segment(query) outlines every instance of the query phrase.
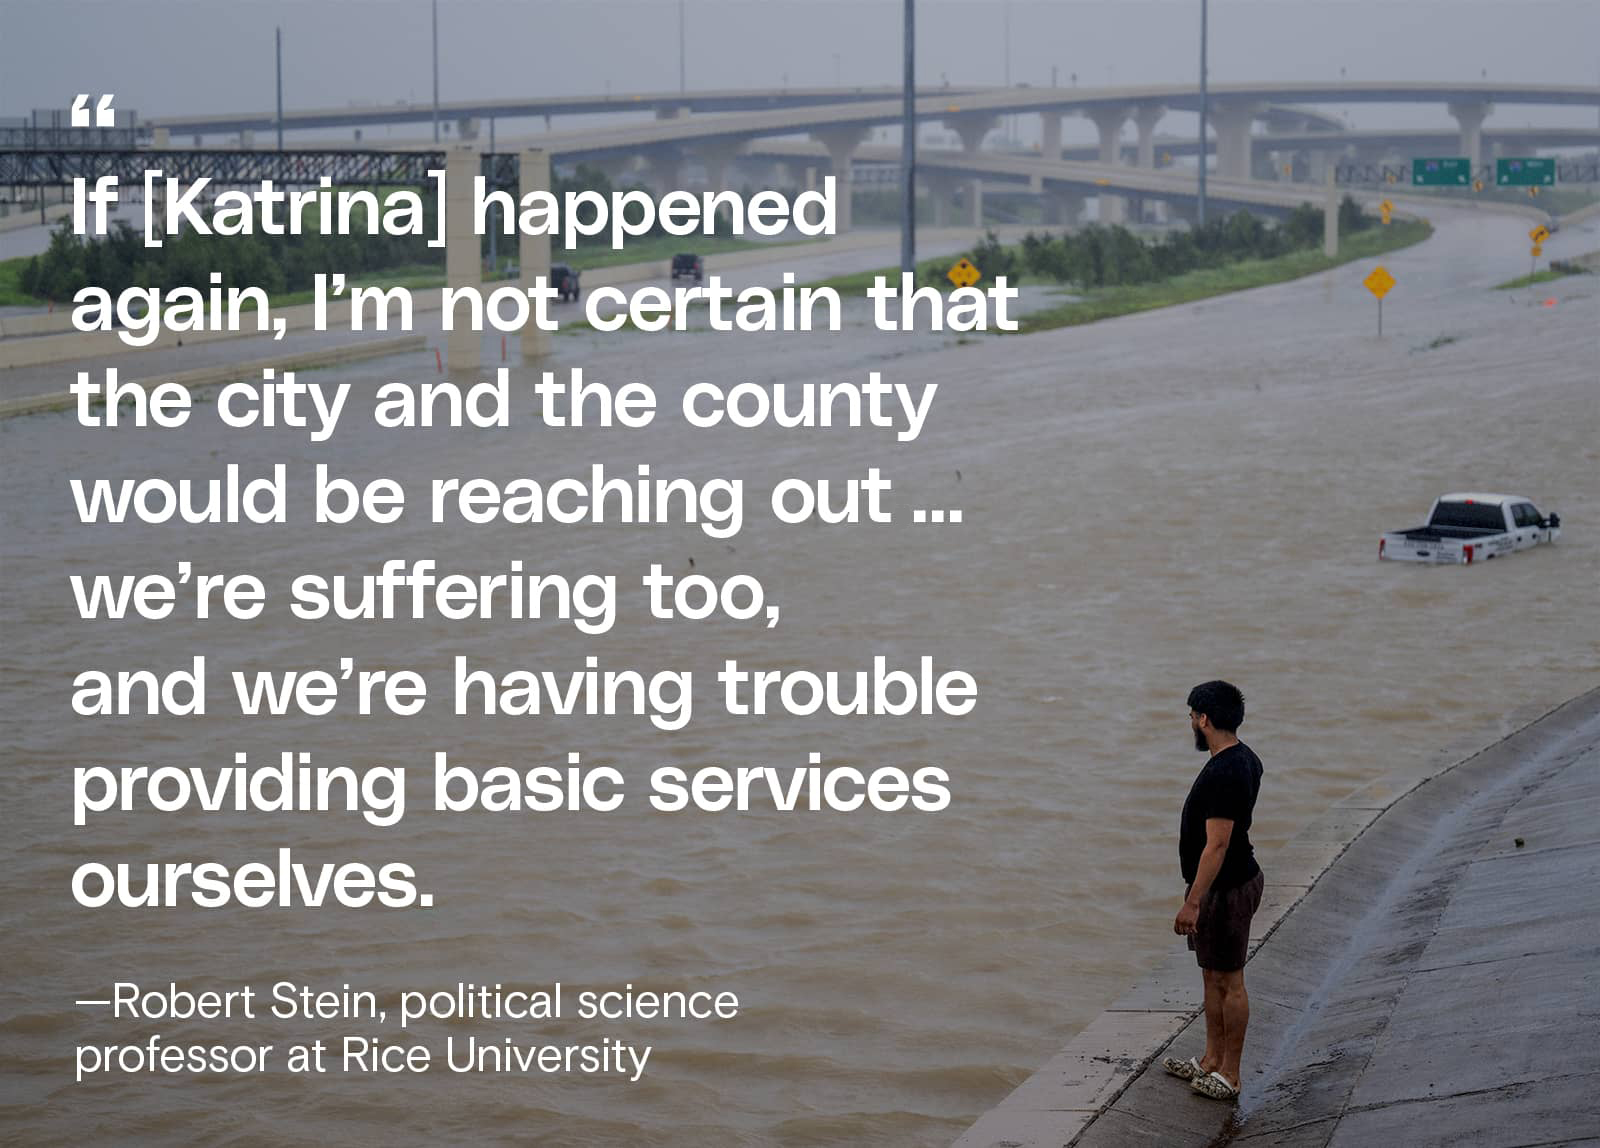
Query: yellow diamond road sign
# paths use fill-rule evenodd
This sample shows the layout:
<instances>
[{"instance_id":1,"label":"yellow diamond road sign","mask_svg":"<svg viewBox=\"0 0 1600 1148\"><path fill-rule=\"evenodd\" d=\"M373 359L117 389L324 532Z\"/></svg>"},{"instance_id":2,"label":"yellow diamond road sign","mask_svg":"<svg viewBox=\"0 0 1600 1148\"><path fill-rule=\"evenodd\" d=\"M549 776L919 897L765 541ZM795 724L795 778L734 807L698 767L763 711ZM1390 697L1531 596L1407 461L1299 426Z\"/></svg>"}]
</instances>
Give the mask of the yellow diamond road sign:
<instances>
[{"instance_id":1,"label":"yellow diamond road sign","mask_svg":"<svg viewBox=\"0 0 1600 1148\"><path fill-rule=\"evenodd\" d=\"M1379 265L1362 282L1377 299L1382 300L1397 282L1384 266Z\"/></svg>"},{"instance_id":2,"label":"yellow diamond road sign","mask_svg":"<svg viewBox=\"0 0 1600 1148\"><path fill-rule=\"evenodd\" d=\"M1538 225L1528 233L1530 238L1535 244L1541 244L1550 237L1550 231L1545 225Z\"/></svg>"},{"instance_id":3,"label":"yellow diamond road sign","mask_svg":"<svg viewBox=\"0 0 1600 1148\"><path fill-rule=\"evenodd\" d=\"M981 279L981 272L969 259L961 258L947 271L947 278L958 287L971 287Z\"/></svg>"},{"instance_id":4,"label":"yellow diamond road sign","mask_svg":"<svg viewBox=\"0 0 1600 1148\"><path fill-rule=\"evenodd\" d=\"M1392 201L1385 199L1380 205L1380 210L1384 213L1390 213L1395 209Z\"/></svg>"}]
</instances>

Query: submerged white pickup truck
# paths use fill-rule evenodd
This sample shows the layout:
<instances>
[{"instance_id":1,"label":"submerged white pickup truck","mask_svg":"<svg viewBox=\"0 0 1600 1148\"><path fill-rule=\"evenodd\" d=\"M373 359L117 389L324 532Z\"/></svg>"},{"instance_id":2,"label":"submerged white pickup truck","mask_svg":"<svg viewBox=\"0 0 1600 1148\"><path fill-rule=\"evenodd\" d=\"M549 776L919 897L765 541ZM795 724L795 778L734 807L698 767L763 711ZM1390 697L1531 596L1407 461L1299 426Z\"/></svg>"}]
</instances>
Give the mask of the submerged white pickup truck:
<instances>
[{"instance_id":1,"label":"submerged white pickup truck","mask_svg":"<svg viewBox=\"0 0 1600 1148\"><path fill-rule=\"evenodd\" d=\"M1558 540L1561 520L1557 514L1543 515L1530 500L1519 496L1489 493L1451 493L1437 498L1425 525L1380 536L1378 555L1380 559L1442 564L1470 564Z\"/></svg>"}]
</instances>

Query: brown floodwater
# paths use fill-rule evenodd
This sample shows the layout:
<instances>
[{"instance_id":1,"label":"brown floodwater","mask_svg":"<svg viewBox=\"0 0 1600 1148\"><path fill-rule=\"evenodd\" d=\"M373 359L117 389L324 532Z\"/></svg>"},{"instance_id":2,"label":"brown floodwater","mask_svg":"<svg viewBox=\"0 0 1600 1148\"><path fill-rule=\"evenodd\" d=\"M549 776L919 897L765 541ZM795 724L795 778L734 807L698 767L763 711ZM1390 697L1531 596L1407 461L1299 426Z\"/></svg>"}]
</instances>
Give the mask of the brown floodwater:
<instances>
[{"instance_id":1,"label":"brown floodwater","mask_svg":"<svg viewBox=\"0 0 1600 1148\"><path fill-rule=\"evenodd\" d=\"M1600 679L1600 326L1600 286L1590 277L1511 294L1488 289L1525 268L1524 220L1443 214L1433 241L1384 260L1398 279L1378 341L1362 265L1245 295L1020 339L881 335L855 324L839 335L558 338L557 363L606 381L648 380L669 401L692 382L864 381L940 384L922 439L899 444L892 430L693 430L666 416L648 431L552 431L528 420L530 375L515 377L521 417L509 430L376 432L367 420L374 388L417 362L378 362L316 375L356 383L351 411L331 443L311 445L301 432L222 433L203 404L191 430L87 432L63 414L0 422L3 461L4 899L0 1037L10 1069L0 1126L14 1143L539 1143L601 1145L946 1144L1174 943L1177 810L1195 768L1184 695L1197 680L1226 676L1250 698L1243 734L1267 765L1255 833L1270 882L1273 849L1363 781L1392 770L1426 770ZM111 1022L104 1009L73 1005L121 980L221 988L286 979L325 988L449 988L459 981L733 990L744 1008L728 1022L424 1024L418 1039L621 1040L655 1047L640 1081L538 1075L107 1076L74 1085L73 1047L90 1043L290 1041L355 1032L400 1041L408 1034L359 1022ZM82 527L73 518L69 476L210 476L226 461L258 474L276 461L422 485L430 476L551 477L649 462L655 474L746 479L746 527L723 541L690 526L430 526L423 514L388 527ZM298 622L275 610L257 622L79 622L70 573L248 569L279 588L293 572L366 574L392 557L434 557L445 571L643 572L753 573L782 608L782 622L658 622L626 594L615 630L593 638L559 622ZM436 749L471 764L612 763L640 795L657 766L846 764L944 767L954 799L943 813L660 814L637 797L616 813L435 815L425 808ZM354 814L108 813L71 826L71 771L90 764L214 766L307 750L319 764L405 765L412 777L407 818L385 830ZM431 910L82 909L70 900L71 875L84 861L255 860L285 844L305 861L405 860L438 901ZM966 718L731 717L708 688L724 657L760 667L856 670L877 654L972 672L979 704ZM452 662L571 671L590 653L603 666L696 671L695 721L668 733L644 717L453 717L448 699ZM1521 492L1566 520L1560 545L1469 569L1378 564L1376 535L1414 522L1437 493L1457 488ZM226 671L335 665L422 670L435 698L420 717L246 718L231 710ZM213 712L204 718L76 719L67 706L72 675L89 667L175 666L197 651L211 658ZM893 526L780 526L761 507L781 476L857 477L876 464L893 480ZM906 509L961 507L960 526L912 526ZM1572 228L1551 241L1556 255L1600 245Z\"/></svg>"}]
</instances>

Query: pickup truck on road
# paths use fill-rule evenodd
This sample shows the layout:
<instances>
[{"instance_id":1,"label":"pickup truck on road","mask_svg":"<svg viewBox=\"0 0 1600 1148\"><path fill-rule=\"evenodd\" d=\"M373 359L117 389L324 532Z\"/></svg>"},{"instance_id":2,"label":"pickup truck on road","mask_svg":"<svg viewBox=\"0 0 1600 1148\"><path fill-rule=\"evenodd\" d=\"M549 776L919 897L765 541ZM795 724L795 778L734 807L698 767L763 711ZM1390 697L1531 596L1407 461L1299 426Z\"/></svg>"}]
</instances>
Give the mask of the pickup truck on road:
<instances>
[{"instance_id":1,"label":"pickup truck on road","mask_svg":"<svg viewBox=\"0 0 1600 1148\"><path fill-rule=\"evenodd\" d=\"M1380 536L1379 559L1442 564L1469 564L1556 541L1560 534L1560 518L1557 514L1543 515L1529 499L1511 495L1488 493L1452 493L1437 498L1425 525Z\"/></svg>"}]
</instances>

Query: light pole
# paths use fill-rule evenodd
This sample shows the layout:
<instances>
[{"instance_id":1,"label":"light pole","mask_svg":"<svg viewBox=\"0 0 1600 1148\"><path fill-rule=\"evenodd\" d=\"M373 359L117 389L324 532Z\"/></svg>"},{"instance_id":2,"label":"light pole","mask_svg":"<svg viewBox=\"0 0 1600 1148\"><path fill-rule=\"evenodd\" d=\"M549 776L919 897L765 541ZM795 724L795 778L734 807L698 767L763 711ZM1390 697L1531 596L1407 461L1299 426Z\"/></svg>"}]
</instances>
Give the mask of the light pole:
<instances>
[{"instance_id":1,"label":"light pole","mask_svg":"<svg viewBox=\"0 0 1600 1148\"><path fill-rule=\"evenodd\" d=\"M1207 41L1208 0L1201 0L1200 45L1200 94L1197 210L1196 214L1197 224L1203 227L1206 217L1207 143L1206 139L1208 112Z\"/></svg>"},{"instance_id":2,"label":"light pole","mask_svg":"<svg viewBox=\"0 0 1600 1148\"><path fill-rule=\"evenodd\" d=\"M1004 86L1009 88L1011 84L1011 5L1010 0L1003 0L1003 73Z\"/></svg>"},{"instance_id":3,"label":"light pole","mask_svg":"<svg viewBox=\"0 0 1600 1148\"><path fill-rule=\"evenodd\" d=\"M283 98L282 46L281 25L275 29L276 111L276 135L277 149L281 152L284 146Z\"/></svg>"},{"instance_id":4,"label":"light pole","mask_svg":"<svg viewBox=\"0 0 1600 1148\"><path fill-rule=\"evenodd\" d=\"M490 265L493 272L498 274L497 232L497 228L491 224L489 230ZM492 158L496 150L495 134L496 130L495 117L491 115L489 119L489 152ZM491 158L491 174L495 169L496 161ZM503 208L501 208L502 216L502 223L504 219Z\"/></svg>"},{"instance_id":5,"label":"light pole","mask_svg":"<svg viewBox=\"0 0 1600 1148\"><path fill-rule=\"evenodd\" d=\"M916 142L915 41L914 0L903 0L904 15L902 149L902 212L901 271L913 274L915 267L915 225L916 191L915 174Z\"/></svg>"},{"instance_id":6,"label":"light pole","mask_svg":"<svg viewBox=\"0 0 1600 1148\"><path fill-rule=\"evenodd\" d=\"M678 11L679 70L680 76L680 94L686 93L686 0L679 0Z\"/></svg>"},{"instance_id":7,"label":"light pole","mask_svg":"<svg viewBox=\"0 0 1600 1148\"><path fill-rule=\"evenodd\" d=\"M1011 5L1010 0L1004 0L1003 4L1004 52L1004 85L1008 90L1011 86ZM1015 136L1015 116L1007 116L1005 136L1009 141Z\"/></svg>"},{"instance_id":8,"label":"light pole","mask_svg":"<svg viewBox=\"0 0 1600 1148\"><path fill-rule=\"evenodd\" d=\"M436 144L440 139L438 40L438 0L432 0L432 115L433 139Z\"/></svg>"}]
</instances>

